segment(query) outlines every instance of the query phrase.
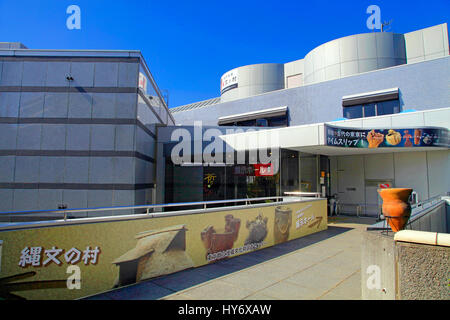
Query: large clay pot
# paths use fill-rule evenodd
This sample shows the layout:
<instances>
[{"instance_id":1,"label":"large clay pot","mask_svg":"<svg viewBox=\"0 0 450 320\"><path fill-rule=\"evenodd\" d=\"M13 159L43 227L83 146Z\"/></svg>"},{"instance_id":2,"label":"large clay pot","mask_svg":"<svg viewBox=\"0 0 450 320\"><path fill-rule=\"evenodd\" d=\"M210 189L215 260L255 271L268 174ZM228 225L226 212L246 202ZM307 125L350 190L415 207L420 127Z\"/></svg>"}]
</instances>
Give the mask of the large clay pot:
<instances>
[{"instance_id":1,"label":"large clay pot","mask_svg":"<svg viewBox=\"0 0 450 320\"><path fill-rule=\"evenodd\" d=\"M385 189L378 189L378 192L383 200L382 211L385 217L391 228L395 233L403 229L408 221L411 213L411 207L408 201L409 197L414 189L408 188L387 188Z\"/></svg>"},{"instance_id":2,"label":"large clay pot","mask_svg":"<svg viewBox=\"0 0 450 320\"><path fill-rule=\"evenodd\" d=\"M291 226L292 222L292 211L290 207L284 206L279 206L275 208L274 236L274 240L275 244L278 244L287 241L289 237L289 230Z\"/></svg>"}]
</instances>

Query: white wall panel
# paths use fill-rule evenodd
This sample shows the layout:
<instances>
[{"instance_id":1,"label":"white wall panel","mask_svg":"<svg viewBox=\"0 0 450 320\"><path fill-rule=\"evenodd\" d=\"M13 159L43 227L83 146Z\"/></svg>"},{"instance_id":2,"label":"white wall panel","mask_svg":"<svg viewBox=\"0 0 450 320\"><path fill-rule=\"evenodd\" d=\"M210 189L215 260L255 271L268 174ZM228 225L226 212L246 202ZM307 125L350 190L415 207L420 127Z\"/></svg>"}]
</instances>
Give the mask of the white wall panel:
<instances>
[{"instance_id":1,"label":"white wall panel","mask_svg":"<svg viewBox=\"0 0 450 320\"><path fill-rule=\"evenodd\" d=\"M418 194L419 200L424 200L429 198L428 192L427 171L427 161L425 152L400 152L394 154L395 178L395 185L399 188L413 188Z\"/></svg>"}]
</instances>

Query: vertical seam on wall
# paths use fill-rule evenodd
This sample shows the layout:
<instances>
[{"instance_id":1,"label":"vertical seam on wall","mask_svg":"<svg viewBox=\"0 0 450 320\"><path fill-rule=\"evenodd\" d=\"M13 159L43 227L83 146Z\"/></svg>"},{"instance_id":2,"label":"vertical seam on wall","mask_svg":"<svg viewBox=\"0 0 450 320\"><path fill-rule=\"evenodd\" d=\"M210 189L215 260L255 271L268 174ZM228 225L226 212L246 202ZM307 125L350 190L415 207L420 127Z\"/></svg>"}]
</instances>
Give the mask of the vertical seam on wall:
<instances>
[{"instance_id":1,"label":"vertical seam on wall","mask_svg":"<svg viewBox=\"0 0 450 320\"><path fill-rule=\"evenodd\" d=\"M420 33L422 42L423 50L423 61L427 60L426 59L425 46L424 40L424 37L423 28Z\"/></svg>"},{"instance_id":2,"label":"vertical seam on wall","mask_svg":"<svg viewBox=\"0 0 450 320\"><path fill-rule=\"evenodd\" d=\"M395 160L394 153L391 153L392 157L393 169L393 177L392 186L393 188L396 187L395 184Z\"/></svg>"},{"instance_id":3,"label":"vertical seam on wall","mask_svg":"<svg viewBox=\"0 0 450 320\"><path fill-rule=\"evenodd\" d=\"M366 182L365 184L366 178L365 163L366 155L362 155L363 165L363 178L364 194L364 213L366 213L366 208L367 210L366 203L367 203L366 198Z\"/></svg>"},{"instance_id":4,"label":"vertical seam on wall","mask_svg":"<svg viewBox=\"0 0 450 320\"><path fill-rule=\"evenodd\" d=\"M398 252L399 248L397 246L395 240L394 243L394 275L395 279L394 288L395 292L394 293L394 299L397 300L401 300L400 290L399 285L399 267L398 265L399 261L398 256Z\"/></svg>"},{"instance_id":5,"label":"vertical seam on wall","mask_svg":"<svg viewBox=\"0 0 450 320\"><path fill-rule=\"evenodd\" d=\"M374 33L375 41L375 49L376 57L377 69L375 70L379 70L380 69L379 64L378 48L377 37L377 33Z\"/></svg>"},{"instance_id":6,"label":"vertical seam on wall","mask_svg":"<svg viewBox=\"0 0 450 320\"><path fill-rule=\"evenodd\" d=\"M359 36L356 37L356 43L357 41L356 46L357 55L356 59L358 74L360 73L359 68L359 59L360 61L359 56Z\"/></svg>"},{"instance_id":7,"label":"vertical seam on wall","mask_svg":"<svg viewBox=\"0 0 450 320\"><path fill-rule=\"evenodd\" d=\"M66 118L69 118L70 95L70 82L68 82L67 85L67 101ZM67 157L64 157L64 169L62 179L62 183L66 182L67 162ZM64 150L66 150L67 132L67 127L68 126L64 125L65 137L64 146ZM63 205L65 204L64 198L65 194L65 190L61 190L61 196L60 200ZM69 74L71 74L71 62L68 62L69 66ZM48 62L47 64L47 78L48 76Z\"/></svg>"},{"instance_id":8,"label":"vertical seam on wall","mask_svg":"<svg viewBox=\"0 0 450 320\"><path fill-rule=\"evenodd\" d=\"M429 177L429 173L428 156L428 151L425 152L426 160L426 168L427 184L427 194L429 200L430 197L430 188Z\"/></svg>"}]
</instances>

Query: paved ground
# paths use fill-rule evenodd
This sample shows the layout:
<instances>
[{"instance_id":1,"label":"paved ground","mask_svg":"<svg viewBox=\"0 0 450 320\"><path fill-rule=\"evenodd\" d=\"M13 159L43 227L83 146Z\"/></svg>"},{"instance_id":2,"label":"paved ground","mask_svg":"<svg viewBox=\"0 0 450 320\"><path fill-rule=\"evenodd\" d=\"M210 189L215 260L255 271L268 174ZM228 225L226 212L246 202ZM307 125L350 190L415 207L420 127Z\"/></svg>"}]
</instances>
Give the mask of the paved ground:
<instances>
[{"instance_id":1,"label":"paved ground","mask_svg":"<svg viewBox=\"0 0 450 320\"><path fill-rule=\"evenodd\" d=\"M271 300L319 299L361 299L360 246L362 236L361 232L369 225L375 223L375 219L343 217L329 219L329 226L327 230L285 243L198 268L183 271L91 297L88 299L114 299L151 299L216 300L267 299Z\"/></svg>"}]
</instances>

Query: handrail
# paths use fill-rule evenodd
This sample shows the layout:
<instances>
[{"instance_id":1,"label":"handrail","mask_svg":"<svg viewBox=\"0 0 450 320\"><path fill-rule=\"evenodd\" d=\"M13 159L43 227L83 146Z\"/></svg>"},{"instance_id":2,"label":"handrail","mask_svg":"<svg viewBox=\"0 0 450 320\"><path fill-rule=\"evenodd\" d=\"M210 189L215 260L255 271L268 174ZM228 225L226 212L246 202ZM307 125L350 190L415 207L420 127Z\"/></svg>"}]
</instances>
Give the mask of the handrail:
<instances>
[{"instance_id":1,"label":"handrail","mask_svg":"<svg viewBox=\"0 0 450 320\"><path fill-rule=\"evenodd\" d=\"M321 195L321 193L317 192L300 192L292 191L290 192L284 192L285 195L290 196L313 196L317 198L319 198Z\"/></svg>"},{"instance_id":2,"label":"handrail","mask_svg":"<svg viewBox=\"0 0 450 320\"><path fill-rule=\"evenodd\" d=\"M428 214L431 210L430 209L434 210L437 206L441 204L441 202L445 202L445 196L439 195L422 201L417 203L418 204L411 205L412 210L411 211L411 215L406 226L410 226L413 222L417 221ZM368 230L390 230L385 224L386 220L384 219L384 215L382 215L383 218L380 217L380 221L371 226L366 229Z\"/></svg>"},{"instance_id":3,"label":"handrail","mask_svg":"<svg viewBox=\"0 0 450 320\"><path fill-rule=\"evenodd\" d=\"M206 210L208 205L216 204L229 203L235 203L244 202L246 205L250 202L268 200L272 199L276 199L276 202L280 202L279 199L283 199L283 196L274 196L272 197L246 198L241 199L221 200L176 203L162 204L149 205L127 206L104 207L88 208L62 209L40 210L20 211L0 212L0 216L23 215L29 215L46 213L57 214L63 213L66 217L68 213L90 212L107 211L129 210L132 209L146 209L146 214L150 214L151 209L172 207L189 206L201 206Z\"/></svg>"},{"instance_id":4,"label":"handrail","mask_svg":"<svg viewBox=\"0 0 450 320\"><path fill-rule=\"evenodd\" d=\"M426 200L424 200L415 204L411 205L412 210L417 209L425 209L432 206L437 202L441 201L442 199L442 195L437 195L439 196L435 196Z\"/></svg>"}]
</instances>

